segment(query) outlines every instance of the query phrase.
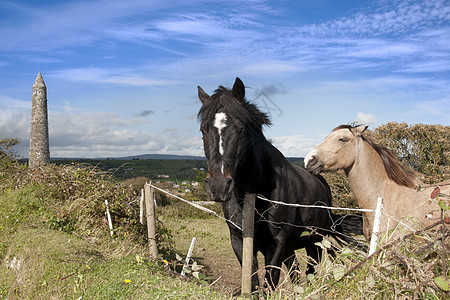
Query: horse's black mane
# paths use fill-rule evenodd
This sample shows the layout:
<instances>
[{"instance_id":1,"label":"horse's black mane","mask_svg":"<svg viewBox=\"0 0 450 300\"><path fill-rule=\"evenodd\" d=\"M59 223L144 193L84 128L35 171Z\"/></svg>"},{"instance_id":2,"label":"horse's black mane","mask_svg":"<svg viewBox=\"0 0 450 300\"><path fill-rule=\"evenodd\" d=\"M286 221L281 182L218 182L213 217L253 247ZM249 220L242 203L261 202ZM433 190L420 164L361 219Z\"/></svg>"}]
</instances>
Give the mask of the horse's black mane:
<instances>
[{"instance_id":1,"label":"horse's black mane","mask_svg":"<svg viewBox=\"0 0 450 300\"><path fill-rule=\"evenodd\" d=\"M235 118L254 129L258 129L261 130L263 125L271 126L271 123L269 117L258 109L256 105L251 103L245 99L242 102L234 98L230 90L223 86L219 86L214 92L214 94L203 105L198 114L199 121L203 124L209 122L215 118L215 115L222 107L225 112L233 118Z\"/></svg>"}]
</instances>

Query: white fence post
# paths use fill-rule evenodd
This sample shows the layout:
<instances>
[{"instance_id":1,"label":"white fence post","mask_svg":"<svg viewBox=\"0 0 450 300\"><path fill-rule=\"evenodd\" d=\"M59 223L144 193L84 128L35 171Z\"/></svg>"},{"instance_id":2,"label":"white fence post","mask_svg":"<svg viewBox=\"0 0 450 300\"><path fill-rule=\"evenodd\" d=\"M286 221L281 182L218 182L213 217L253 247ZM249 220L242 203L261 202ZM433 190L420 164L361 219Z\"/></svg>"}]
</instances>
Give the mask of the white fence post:
<instances>
[{"instance_id":1,"label":"white fence post","mask_svg":"<svg viewBox=\"0 0 450 300\"><path fill-rule=\"evenodd\" d=\"M192 255L193 249L195 245L196 241L196 237L193 237L190 247L187 254L185 262L183 266L183 268L181 274L183 277L185 274L185 268L187 268L189 264L190 259Z\"/></svg>"},{"instance_id":2,"label":"white fence post","mask_svg":"<svg viewBox=\"0 0 450 300\"><path fill-rule=\"evenodd\" d=\"M378 239L378 235L379 231L380 223L381 212L383 204L383 198L379 197L378 198L375 214L373 227L368 256L372 255L376 250L377 243Z\"/></svg>"},{"instance_id":3,"label":"white fence post","mask_svg":"<svg viewBox=\"0 0 450 300\"><path fill-rule=\"evenodd\" d=\"M113 235L113 226L111 217L109 209L109 205L108 200L105 200L106 210L108 222L110 230L110 232L111 238Z\"/></svg>"},{"instance_id":4,"label":"white fence post","mask_svg":"<svg viewBox=\"0 0 450 300\"><path fill-rule=\"evenodd\" d=\"M144 225L146 224L146 220L145 216L146 212L145 202L144 193L144 189L141 189L140 202L140 222L143 226Z\"/></svg>"}]
</instances>

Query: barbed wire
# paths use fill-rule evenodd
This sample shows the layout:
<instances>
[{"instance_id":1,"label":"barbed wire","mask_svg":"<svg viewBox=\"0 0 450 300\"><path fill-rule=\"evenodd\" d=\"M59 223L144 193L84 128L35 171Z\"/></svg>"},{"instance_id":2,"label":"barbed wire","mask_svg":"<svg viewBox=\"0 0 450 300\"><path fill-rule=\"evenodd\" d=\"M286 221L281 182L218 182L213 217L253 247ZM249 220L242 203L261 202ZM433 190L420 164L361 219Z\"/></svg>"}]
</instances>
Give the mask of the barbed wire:
<instances>
[{"instance_id":1,"label":"barbed wire","mask_svg":"<svg viewBox=\"0 0 450 300\"><path fill-rule=\"evenodd\" d=\"M269 220L264 216L265 212L258 212L255 207L255 212L260 218L255 223L261 222L265 222L269 223L273 226L285 226L287 225L298 228L303 228L309 231L314 231L319 230L323 232L335 233L339 233L339 235L351 238L351 236L345 234L340 232L335 229L339 224L339 221L343 220L346 215L342 215L342 217L335 221L330 228L324 228L316 226L305 225L295 224L290 223L281 221ZM157 190L175 198L201 210L208 213L212 214L221 219L235 226L238 230L242 231L242 227L229 219L225 218L214 211L200 205L191 201L184 199L176 195L158 187L152 184L148 184ZM326 209L330 209L330 207L322 205L318 206L312 205L304 205L296 204L296 205L274 200L270 200L261 195L254 195L263 200L264 200L276 203L276 204L293 206L319 208ZM354 211L357 209L335 208L331 207L334 209L340 209ZM375 210L362 210L372 212ZM233 215L238 212L236 211L231 214ZM331 214L329 219L332 219Z\"/></svg>"},{"instance_id":2,"label":"barbed wire","mask_svg":"<svg viewBox=\"0 0 450 300\"><path fill-rule=\"evenodd\" d=\"M191 201L189 201L178 196L162 189L153 185L154 184L148 184L152 187L160 191L177 199L186 203L203 211L214 215L219 218L224 220L232 224L240 230L242 231L242 228L238 225L232 221L225 218L221 216L214 211L195 203Z\"/></svg>"},{"instance_id":3,"label":"barbed wire","mask_svg":"<svg viewBox=\"0 0 450 300\"><path fill-rule=\"evenodd\" d=\"M288 203L280 201L274 200L269 199L259 194L256 194L256 197L262 200L270 202L276 204L288 206L292 207L313 208L319 208L331 210L342 210L347 211L368 212L375 212L375 210L373 209L360 209L350 208L334 207L319 205L308 205L292 203Z\"/></svg>"},{"instance_id":4,"label":"barbed wire","mask_svg":"<svg viewBox=\"0 0 450 300\"><path fill-rule=\"evenodd\" d=\"M282 221L268 220L264 215L265 212L258 212L255 207L255 211L260 218L254 223L265 222L269 223L273 226L283 226L288 225L293 227L302 228L306 230L322 230L323 232L338 233L343 236L351 238L351 237L336 230L336 226L338 226L348 214L343 214L342 217L335 220L330 228L322 228L317 226L294 224ZM324 205L309 205L283 202L269 199L260 194L256 194L255 197L268 202L279 205L283 205L291 207L312 208L328 209L330 215L330 219L332 219L330 210L337 210L359 212L375 212L375 210L371 209L341 208L343 207L332 207ZM148 184L152 187L157 190L188 204L207 213L213 214L220 219L224 220L234 226L239 230L242 231L242 227L229 219L225 218L214 211L191 201L185 199L158 187L152 184ZM412 231L415 232L416 230L395 217L386 212L384 208L380 211L389 219L392 219L399 224ZM320 202L316 202L316 204L320 204Z\"/></svg>"},{"instance_id":5,"label":"barbed wire","mask_svg":"<svg viewBox=\"0 0 450 300\"><path fill-rule=\"evenodd\" d=\"M288 203L280 201L274 200L269 199L259 194L255 195L260 199L272 203L282 205L293 207L312 208L319 208L331 210L356 211L355 212L373 212L377 211L373 209L358 209L352 208L332 207L320 205L307 205L292 203ZM417 231L417 230L408 225L400 219L388 213L384 208L380 212L385 215L388 219L392 219L400 225L413 232ZM337 224L333 224L332 229L335 228ZM296 225L291 224L292 227ZM347 215L343 215L343 218Z\"/></svg>"}]
</instances>

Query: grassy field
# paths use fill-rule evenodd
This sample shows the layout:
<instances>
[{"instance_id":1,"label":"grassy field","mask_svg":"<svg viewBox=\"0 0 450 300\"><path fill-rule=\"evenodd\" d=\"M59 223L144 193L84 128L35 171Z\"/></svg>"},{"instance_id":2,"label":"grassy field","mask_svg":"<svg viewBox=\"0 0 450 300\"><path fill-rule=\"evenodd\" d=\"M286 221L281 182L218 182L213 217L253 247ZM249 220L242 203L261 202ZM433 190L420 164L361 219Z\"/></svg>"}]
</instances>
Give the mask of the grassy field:
<instances>
[{"instance_id":1,"label":"grassy field","mask_svg":"<svg viewBox=\"0 0 450 300\"><path fill-rule=\"evenodd\" d=\"M200 159L121 159L64 159L60 160L52 160L52 163L59 165L65 165L77 163L89 165L97 168L103 171L113 173L116 178L124 179L138 177L147 177L153 181L158 180L168 180L176 182L183 181L190 181L195 180L198 170L207 170L206 159ZM296 164L301 165L303 164L303 158L290 158L289 160Z\"/></svg>"},{"instance_id":2,"label":"grassy field","mask_svg":"<svg viewBox=\"0 0 450 300\"><path fill-rule=\"evenodd\" d=\"M98 176L95 172L81 168L63 168L53 166L31 172L22 167L0 168L0 257L2 262L0 266L0 299L81 299L178 299L228 299L230 295L209 288L207 283L202 283L194 277L181 278L169 269L169 263L172 267L177 261L174 257L177 247L170 242L169 228L165 235L160 232L160 243L167 241L167 246L161 248L161 257L155 261L148 259L148 252L144 236L145 228L138 223L139 213L134 206L127 205L136 197L133 190L110 181L107 177ZM109 199L111 212L115 229L113 238L109 234L104 203L105 198Z\"/></svg>"},{"instance_id":3,"label":"grassy field","mask_svg":"<svg viewBox=\"0 0 450 300\"><path fill-rule=\"evenodd\" d=\"M75 160L55 160L51 162L60 165L66 165L76 163L86 164L107 172L114 174L115 177L123 179L138 177L146 177L153 180L170 180L176 182L186 180L194 180L197 174L197 170L202 170L206 169L206 160L172 159L140 159L128 160L110 159L106 160L84 159L77 159Z\"/></svg>"},{"instance_id":4,"label":"grassy field","mask_svg":"<svg viewBox=\"0 0 450 300\"><path fill-rule=\"evenodd\" d=\"M160 255L156 261L149 259L145 236L146 228L138 222L137 194L128 182L116 182L110 175L77 165L64 167L53 165L31 171L18 164L1 160L0 166L0 299L91 299L232 299L240 286L240 267L231 248L226 224L223 220L200 211L177 200L166 198L157 210L158 241ZM294 283L284 279L276 290L264 290L255 296L265 299L448 299L449 247L442 235L442 225L434 231L427 231L386 246L370 259L363 253L340 247L335 241L321 243L324 250L332 247L337 250L336 257L325 255L315 275L304 275L306 259L303 251L296 252L300 265L299 281ZM196 278L191 271L186 278L179 275L182 262L179 257L185 257L193 237L198 238L189 269L198 273ZM110 238L104 200L109 200L115 235ZM220 205L214 204L208 207L221 213Z\"/></svg>"}]
</instances>

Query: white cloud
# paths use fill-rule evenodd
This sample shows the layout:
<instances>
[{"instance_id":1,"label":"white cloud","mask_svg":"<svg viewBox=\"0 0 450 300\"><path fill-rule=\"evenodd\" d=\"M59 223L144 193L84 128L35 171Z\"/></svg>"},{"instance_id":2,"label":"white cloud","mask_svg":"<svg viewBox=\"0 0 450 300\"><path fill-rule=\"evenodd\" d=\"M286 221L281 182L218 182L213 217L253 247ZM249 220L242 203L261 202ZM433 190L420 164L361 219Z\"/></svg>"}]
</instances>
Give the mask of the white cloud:
<instances>
[{"instance_id":1,"label":"white cloud","mask_svg":"<svg viewBox=\"0 0 450 300\"><path fill-rule=\"evenodd\" d=\"M321 141L321 137L313 138L309 138L302 135L291 135L289 136L285 136L271 137L270 140L272 140L274 146L283 153L286 157L303 157L311 150Z\"/></svg>"},{"instance_id":2,"label":"white cloud","mask_svg":"<svg viewBox=\"0 0 450 300\"><path fill-rule=\"evenodd\" d=\"M169 80L153 79L147 78L145 74L137 74L139 70L98 68L78 68L76 69L66 69L57 71L48 75L50 77L56 77L62 80L69 81L74 81L90 83L106 83L129 86L150 86L173 85L178 83L178 80Z\"/></svg>"},{"instance_id":3,"label":"white cloud","mask_svg":"<svg viewBox=\"0 0 450 300\"><path fill-rule=\"evenodd\" d=\"M355 120L357 124L366 125L371 125L377 123L378 121L374 115L369 113L358 112L356 116L356 120Z\"/></svg>"},{"instance_id":4,"label":"white cloud","mask_svg":"<svg viewBox=\"0 0 450 300\"><path fill-rule=\"evenodd\" d=\"M425 113L437 116L443 116L447 118L447 122L450 123L450 98L443 98L445 99L430 100L422 102L418 104L417 103L417 108L423 113Z\"/></svg>"},{"instance_id":5,"label":"white cloud","mask_svg":"<svg viewBox=\"0 0 450 300\"><path fill-rule=\"evenodd\" d=\"M359 12L349 17L345 17L316 24L309 25L299 28L300 32L315 35L324 35L328 36L343 35L359 35L363 34L375 36L390 34L402 34L408 32L416 32L425 27L435 24L445 24L450 18L450 11L445 1L441 0L430 0L426 1L419 1L415 3L409 3L405 1L393 1L385 2L386 5L380 7L373 13L373 8L369 8L368 12Z\"/></svg>"},{"instance_id":6,"label":"white cloud","mask_svg":"<svg viewBox=\"0 0 450 300\"><path fill-rule=\"evenodd\" d=\"M22 140L29 138L29 133L31 114L31 101L26 101L20 100L4 95L0 94L0 138L4 137L11 138L18 138Z\"/></svg>"},{"instance_id":7,"label":"white cloud","mask_svg":"<svg viewBox=\"0 0 450 300\"><path fill-rule=\"evenodd\" d=\"M292 64L288 62L284 61L262 61L260 62L246 65L242 69L242 71L248 74L265 74L284 73L291 73L299 70L299 68Z\"/></svg>"},{"instance_id":8,"label":"white cloud","mask_svg":"<svg viewBox=\"0 0 450 300\"><path fill-rule=\"evenodd\" d=\"M195 135L189 136L178 134L175 128L161 132L154 132L150 134L144 129L148 122L147 118L138 118L124 119L113 113L83 113L53 112L49 111L49 133L51 157L104 157L109 156L113 157L152 153L180 154L203 155L201 138ZM29 129L31 110L6 109L0 111L0 131L3 137L17 137L21 140L21 144L15 147L16 153L23 157L28 157L29 137Z\"/></svg>"}]
</instances>

